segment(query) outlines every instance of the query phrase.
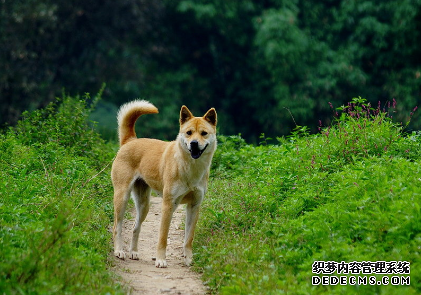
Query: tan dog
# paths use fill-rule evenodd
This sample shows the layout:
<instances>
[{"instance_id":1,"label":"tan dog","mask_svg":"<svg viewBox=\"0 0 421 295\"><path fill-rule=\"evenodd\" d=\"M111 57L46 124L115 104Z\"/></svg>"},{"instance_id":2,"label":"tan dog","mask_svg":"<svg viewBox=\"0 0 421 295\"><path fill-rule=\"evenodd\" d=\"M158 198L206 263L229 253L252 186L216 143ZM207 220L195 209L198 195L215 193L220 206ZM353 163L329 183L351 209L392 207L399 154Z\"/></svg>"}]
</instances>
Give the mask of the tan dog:
<instances>
[{"instance_id":1,"label":"tan dog","mask_svg":"<svg viewBox=\"0 0 421 295\"><path fill-rule=\"evenodd\" d=\"M163 196L162 207L162 215L155 266L160 268L167 267L166 256L167 239L171 220L173 213L179 204L187 204L186 209L185 237L184 242L184 254L186 266L192 263L192 245L195 227L198 219L199 209L207 189L208 176L212 158L217 145L216 134L217 115L215 109L211 108L203 117L194 117L186 106L182 107L180 113L180 129L176 141L166 142L154 139L142 138L136 138L134 127L138 117L144 114L158 113L158 109L147 101L137 100L122 105L118 113L118 128L120 147L112 166L112 180L114 188L114 254L123 260L126 256L123 250L122 231L122 224L127 203L131 194L134 201L137 213L130 250L129 259L139 259L138 248L138 241L141 224L145 219L149 209L150 195L151 188Z\"/></svg>"}]
</instances>

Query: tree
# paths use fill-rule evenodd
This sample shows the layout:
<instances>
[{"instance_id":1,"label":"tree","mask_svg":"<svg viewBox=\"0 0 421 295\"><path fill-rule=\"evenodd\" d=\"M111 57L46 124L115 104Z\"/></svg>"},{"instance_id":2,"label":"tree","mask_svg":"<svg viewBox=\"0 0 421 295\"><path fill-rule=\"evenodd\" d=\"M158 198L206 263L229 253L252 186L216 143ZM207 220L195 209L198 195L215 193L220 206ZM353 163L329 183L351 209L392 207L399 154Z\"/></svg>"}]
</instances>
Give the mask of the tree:
<instances>
[{"instance_id":1,"label":"tree","mask_svg":"<svg viewBox=\"0 0 421 295\"><path fill-rule=\"evenodd\" d=\"M152 101L160 110L159 121L153 118L144 121L144 136L159 134L160 138L171 139L180 106L185 104L196 114L215 106L219 116L220 133L241 134L249 141L257 142L261 132L271 137L289 133L296 124L309 126L315 131L320 119L326 126L332 116L329 102L337 108L357 96L365 97L373 104L379 101L383 105L395 98L398 103L395 119L403 122L420 99L421 91L421 0L387 1L376 0L318 1L289 0L243 1L205 0L172 0L76 1L31 0L27 1L2 1L0 16L0 41L6 45L1 47L0 66L5 69L0 75L1 122L14 122L22 109L35 108L58 95L64 89L71 94L88 92L95 93L103 82L108 83L103 97L108 103L118 105L128 100L140 97ZM421 117L413 117L412 128L421 130ZM106 107L114 110L116 106Z\"/></svg>"},{"instance_id":2,"label":"tree","mask_svg":"<svg viewBox=\"0 0 421 295\"><path fill-rule=\"evenodd\" d=\"M118 1L105 0L97 1L31 0L29 1L1 1L0 6L0 40L2 44L0 48L0 87L0 124L16 122L22 110L36 108L44 105L60 94L63 89L70 93L97 92L103 82L109 82L112 87L107 89L115 93L130 92L130 81L142 79L143 61L153 54L153 47L160 43L156 38L156 24L160 20L162 8L161 2L128 0ZM108 92L109 99L113 96Z\"/></svg>"}]
</instances>

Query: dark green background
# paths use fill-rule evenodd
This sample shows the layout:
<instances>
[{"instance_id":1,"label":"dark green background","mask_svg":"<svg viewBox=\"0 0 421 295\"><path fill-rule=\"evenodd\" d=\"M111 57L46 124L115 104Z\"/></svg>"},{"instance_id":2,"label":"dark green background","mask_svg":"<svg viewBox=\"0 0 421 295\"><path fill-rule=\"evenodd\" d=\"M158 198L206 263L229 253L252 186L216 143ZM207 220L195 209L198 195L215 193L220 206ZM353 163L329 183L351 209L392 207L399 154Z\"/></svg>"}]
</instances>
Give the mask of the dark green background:
<instances>
[{"instance_id":1,"label":"dark green background","mask_svg":"<svg viewBox=\"0 0 421 295\"><path fill-rule=\"evenodd\" d=\"M23 110L32 110L45 105L64 91L71 95L88 92L94 95L106 83L103 100L93 117L105 137L114 138L116 109L121 103L136 98L150 99L159 109L160 114L141 119L138 135L173 139L177 133L178 111L184 103L197 115L202 115L211 107L216 107L219 116L220 134L240 134L250 142L257 142L259 135L278 136L289 133L295 125L306 125L316 132L319 121L328 126L332 113L329 102L337 108L357 96L365 97L377 107L378 102L387 107L387 102L397 101L395 120L406 122L411 112L421 99L421 0L408 0L290 1L249 1L204 0L194 1L155 0L90 1L45 0L0 1L0 125L14 125ZM421 129L421 118L415 114L408 129Z\"/></svg>"}]
</instances>

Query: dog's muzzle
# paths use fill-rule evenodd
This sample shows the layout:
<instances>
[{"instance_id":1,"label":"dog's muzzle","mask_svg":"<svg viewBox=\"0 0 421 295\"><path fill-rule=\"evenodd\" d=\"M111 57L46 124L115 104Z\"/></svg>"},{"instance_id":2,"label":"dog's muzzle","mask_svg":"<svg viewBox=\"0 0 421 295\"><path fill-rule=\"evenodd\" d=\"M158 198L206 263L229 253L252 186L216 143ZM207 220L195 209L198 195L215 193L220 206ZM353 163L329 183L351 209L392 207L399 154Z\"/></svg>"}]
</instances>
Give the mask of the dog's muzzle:
<instances>
[{"instance_id":1,"label":"dog's muzzle","mask_svg":"<svg viewBox=\"0 0 421 295\"><path fill-rule=\"evenodd\" d=\"M189 150L192 158L194 159L198 159L202 154L205 150L207 148L208 144L201 150L199 147L199 145L198 141L194 140L190 143L190 147Z\"/></svg>"}]
</instances>

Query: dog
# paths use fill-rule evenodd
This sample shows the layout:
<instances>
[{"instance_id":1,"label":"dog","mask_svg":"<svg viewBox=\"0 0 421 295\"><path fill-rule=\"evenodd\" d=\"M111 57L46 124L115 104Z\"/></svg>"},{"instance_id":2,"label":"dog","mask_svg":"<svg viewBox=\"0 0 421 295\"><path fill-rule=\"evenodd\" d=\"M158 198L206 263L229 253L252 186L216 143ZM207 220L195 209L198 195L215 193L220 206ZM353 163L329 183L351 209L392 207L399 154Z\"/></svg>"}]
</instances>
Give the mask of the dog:
<instances>
[{"instance_id":1,"label":"dog","mask_svg":"<svg viewBox=\"0 0 421 295\"><path fill-rule=\"evenodd\" d=\"M158 113L158 109L152 104L144 100L137 100L121 105L117 117L120 148L113 162L111 176L114 189L114 223L113 232L115 256L123 260L127 257L123 249L122 226L125 210L130 196L132 196L136 209L136 217L130 249L129 259L139 260L138 241L141 225L148 214L151 190L155 191L162 196L162 213L156 257L155 266L159 268L167 267L166 255L167 239L172 215L179 204L186 204L186 214L184 248L185 265L190 266L192 262L192 246L195 229L199 214L199 209L207 189L210 167L213 156L217 146L216 134L217 114L214 108L209 109L203 117L195 117L186 106L181 106L179 121L180 126L178 135L175 141L169 142L147 138L137 138L135 131L135 122L141 115Z\"/></svg>"}]
</instances>

